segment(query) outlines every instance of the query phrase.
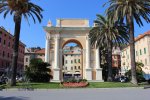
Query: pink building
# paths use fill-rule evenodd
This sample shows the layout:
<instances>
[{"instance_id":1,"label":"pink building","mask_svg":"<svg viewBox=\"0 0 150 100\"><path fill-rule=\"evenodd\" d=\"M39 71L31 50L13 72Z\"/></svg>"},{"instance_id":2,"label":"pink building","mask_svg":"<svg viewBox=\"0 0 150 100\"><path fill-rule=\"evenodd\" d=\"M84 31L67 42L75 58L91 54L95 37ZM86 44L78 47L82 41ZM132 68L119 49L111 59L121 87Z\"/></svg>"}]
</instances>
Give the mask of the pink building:
<instances>
[{"instance_id":1,"label":"pink building","mask_svg":"<svg viewBox=\"0 0 150 100\"><path fill-rule=\"evenodd\" d=\"M12 35L2 27L0 27L0 74L1 74L8 71L8 69L9 69L11 68L13 51L13 45L14 39L13 35ZM24 67L24 55L25 43L24 45L21 41L19 44L19 49L18 64L18 70L17 68L18 73L21 73L23 71Z\"/></svg>"}]
</instances>

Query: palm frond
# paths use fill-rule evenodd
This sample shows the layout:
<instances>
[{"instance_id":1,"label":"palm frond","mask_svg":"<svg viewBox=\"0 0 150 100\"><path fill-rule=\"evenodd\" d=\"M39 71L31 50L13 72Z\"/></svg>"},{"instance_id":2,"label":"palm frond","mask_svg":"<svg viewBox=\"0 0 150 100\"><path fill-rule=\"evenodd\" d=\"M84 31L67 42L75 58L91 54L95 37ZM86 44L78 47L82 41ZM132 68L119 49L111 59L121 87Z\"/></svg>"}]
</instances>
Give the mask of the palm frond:
<instances>
[{"instance_id":1,"label":"palm frond","mask_svg":"<svg viewBox=\"0 0 150 100\"><path fill-rule=\"evenodd\" d=\"M18 0L14 0L13 2L10 0L0 0L0 13L4 13L4 17L5 19L7 15L10 11L11 16L13 14L14 16L18 15L16 16L21 16L23 15L25 19L28 23L29 25L29 20L27 19L31 17L32 18L34 23L36 23L36 17L37 19L41 24L41 22L43 17L42 14L43 9L39 6L31 2L29 1L31 0L22 1Z\"/></svg>"},{"instance_id":2,"label":"palm frond","mask_svg":"<svg viewBox=\"0 0 150 100\"><path fill-rule=\"evenodd\" d=\"M108 46L110 43L114 44L118 44L118 46L122 43L127 43L129 41L128 28L123 22L119 22L111 23L110 22L107 17L103 17L102 15L97 15L97 19L94 22L98 24L98 26L92 28L89 34L89 36L91 39L91 44L92 46L96 46L96 48L101 47L104 45Z\"/></svg>"}]
</instances>

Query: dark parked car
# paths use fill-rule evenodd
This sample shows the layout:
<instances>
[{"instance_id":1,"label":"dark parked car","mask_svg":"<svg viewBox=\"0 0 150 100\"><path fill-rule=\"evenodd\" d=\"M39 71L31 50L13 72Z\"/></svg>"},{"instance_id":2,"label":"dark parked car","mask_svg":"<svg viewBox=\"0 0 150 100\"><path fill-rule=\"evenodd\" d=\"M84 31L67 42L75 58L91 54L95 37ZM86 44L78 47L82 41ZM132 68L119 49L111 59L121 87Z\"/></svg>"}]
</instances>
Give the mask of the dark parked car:
<instances>
[{"instance_id":1,"label":"dark parked car","mask_svg":"<svg viewBox=\"0 0 150 100\"><path fill-rule=\"evenodd\" d=\"M117 77L113 80L116 82L128 82L129 80L129 78L125 76L122 75Z\"/></svg>"}]
</instances>

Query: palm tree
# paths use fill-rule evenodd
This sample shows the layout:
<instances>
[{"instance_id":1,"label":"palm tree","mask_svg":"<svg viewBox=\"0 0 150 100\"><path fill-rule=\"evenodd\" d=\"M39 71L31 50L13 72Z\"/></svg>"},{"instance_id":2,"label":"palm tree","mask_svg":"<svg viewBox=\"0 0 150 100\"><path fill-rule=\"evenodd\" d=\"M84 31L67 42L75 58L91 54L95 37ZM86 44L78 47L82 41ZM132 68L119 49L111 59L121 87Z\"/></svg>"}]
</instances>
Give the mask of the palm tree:
<instances>
[{"instance_id":1,"label":"palm tree","mask_svg":"<svg viewBox=\"0 0 150 100\"><path fill-rule=\"evenodd\" d=\"M110 4L109 8L106 11L108 17L110 21L126 21L127 26L129 26L129 38L130 36L129 43L130 47L131 63L131 68L132 78L131 82L136 85L137 85L136 70L135 56L135 52L134 35L134 21L136 21L136 22L139 26L143 26L143 21L142 23L143 19L142 21L143 18L146 22L150 22L150 0L110 0L108 3Z\"/></svg>"},{"instance_id":2,"label":"palm tree","mask_svg":"<svg viewBox=\"0 0 150 100\"><path fill-rule=\"evenodd\" d=\"M28 22L28 17L31 17L33 19L34 23L36 22L35 18L36 16L38 20L40 23L43 17L41 13L43 10L42 8L37 5L33 4L30 0L0 0L0 13L4 13L4 17L5 19L7 15L9 12L12 16L13 14L14 23L15 23L14 40L13 56L12 65L12 69L11 82L11 86L15 86L16 84L16 78L17 68L18 52L19 39L20 35L21 24L22 16L24 16L24 17Z\"/></svg>"},{"instance_id":3,"label":"palm tree","mask_svg":"<svg viewBox=\"0 0 150 100\"><path fill-rule=\"evenodd\" d=\"M112 47L115 45L117 45L128 42L128 34L127 36L128 28L122 23L110 23L110 21L108 21L108 19L100 15L97 15L97 20L95 20L96 27L92 27L94 28L91 30L89 35L91 39L91 43L92 45L97 47L101 47L105 46L108 52L107 60L108 64L108 79L106 80L111 81L112 81Z\"/></svg>"}]
</instances>

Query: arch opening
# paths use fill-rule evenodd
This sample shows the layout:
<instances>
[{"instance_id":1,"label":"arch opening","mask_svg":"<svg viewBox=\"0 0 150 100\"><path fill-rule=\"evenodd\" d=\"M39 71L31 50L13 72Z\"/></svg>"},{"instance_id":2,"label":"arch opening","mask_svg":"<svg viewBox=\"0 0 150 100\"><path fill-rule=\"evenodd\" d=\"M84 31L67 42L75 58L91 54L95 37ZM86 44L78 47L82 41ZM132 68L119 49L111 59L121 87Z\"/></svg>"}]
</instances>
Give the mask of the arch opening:
<instances>
[{"instance_id":1,"label":"arch opening","mask_svg":"<svg viewBox=\"0 0 150 100\"><path fill-rule=\"evenodd\" d=\"M67 41L62 45L62 48L64 48L64 46L70 43L72 43L77 44L82 50L83 48L83 47L81 43L77 40L73 39L71 39Z\"/></svg>"},{"instance_id":2,"label":"arch opening","mask_svg":"<svg viewBox=\"0 0 150 100\"><path fill-rule=\"evenodd\" d=\"M84 78L83 77L83 57L82 50L83 48L80 42L76 40L69 40L65 42L62 47L63 52L62 57L62 72L63 80L67 80L71 78L80 79Z\"/></svg>"}]
</instances>

